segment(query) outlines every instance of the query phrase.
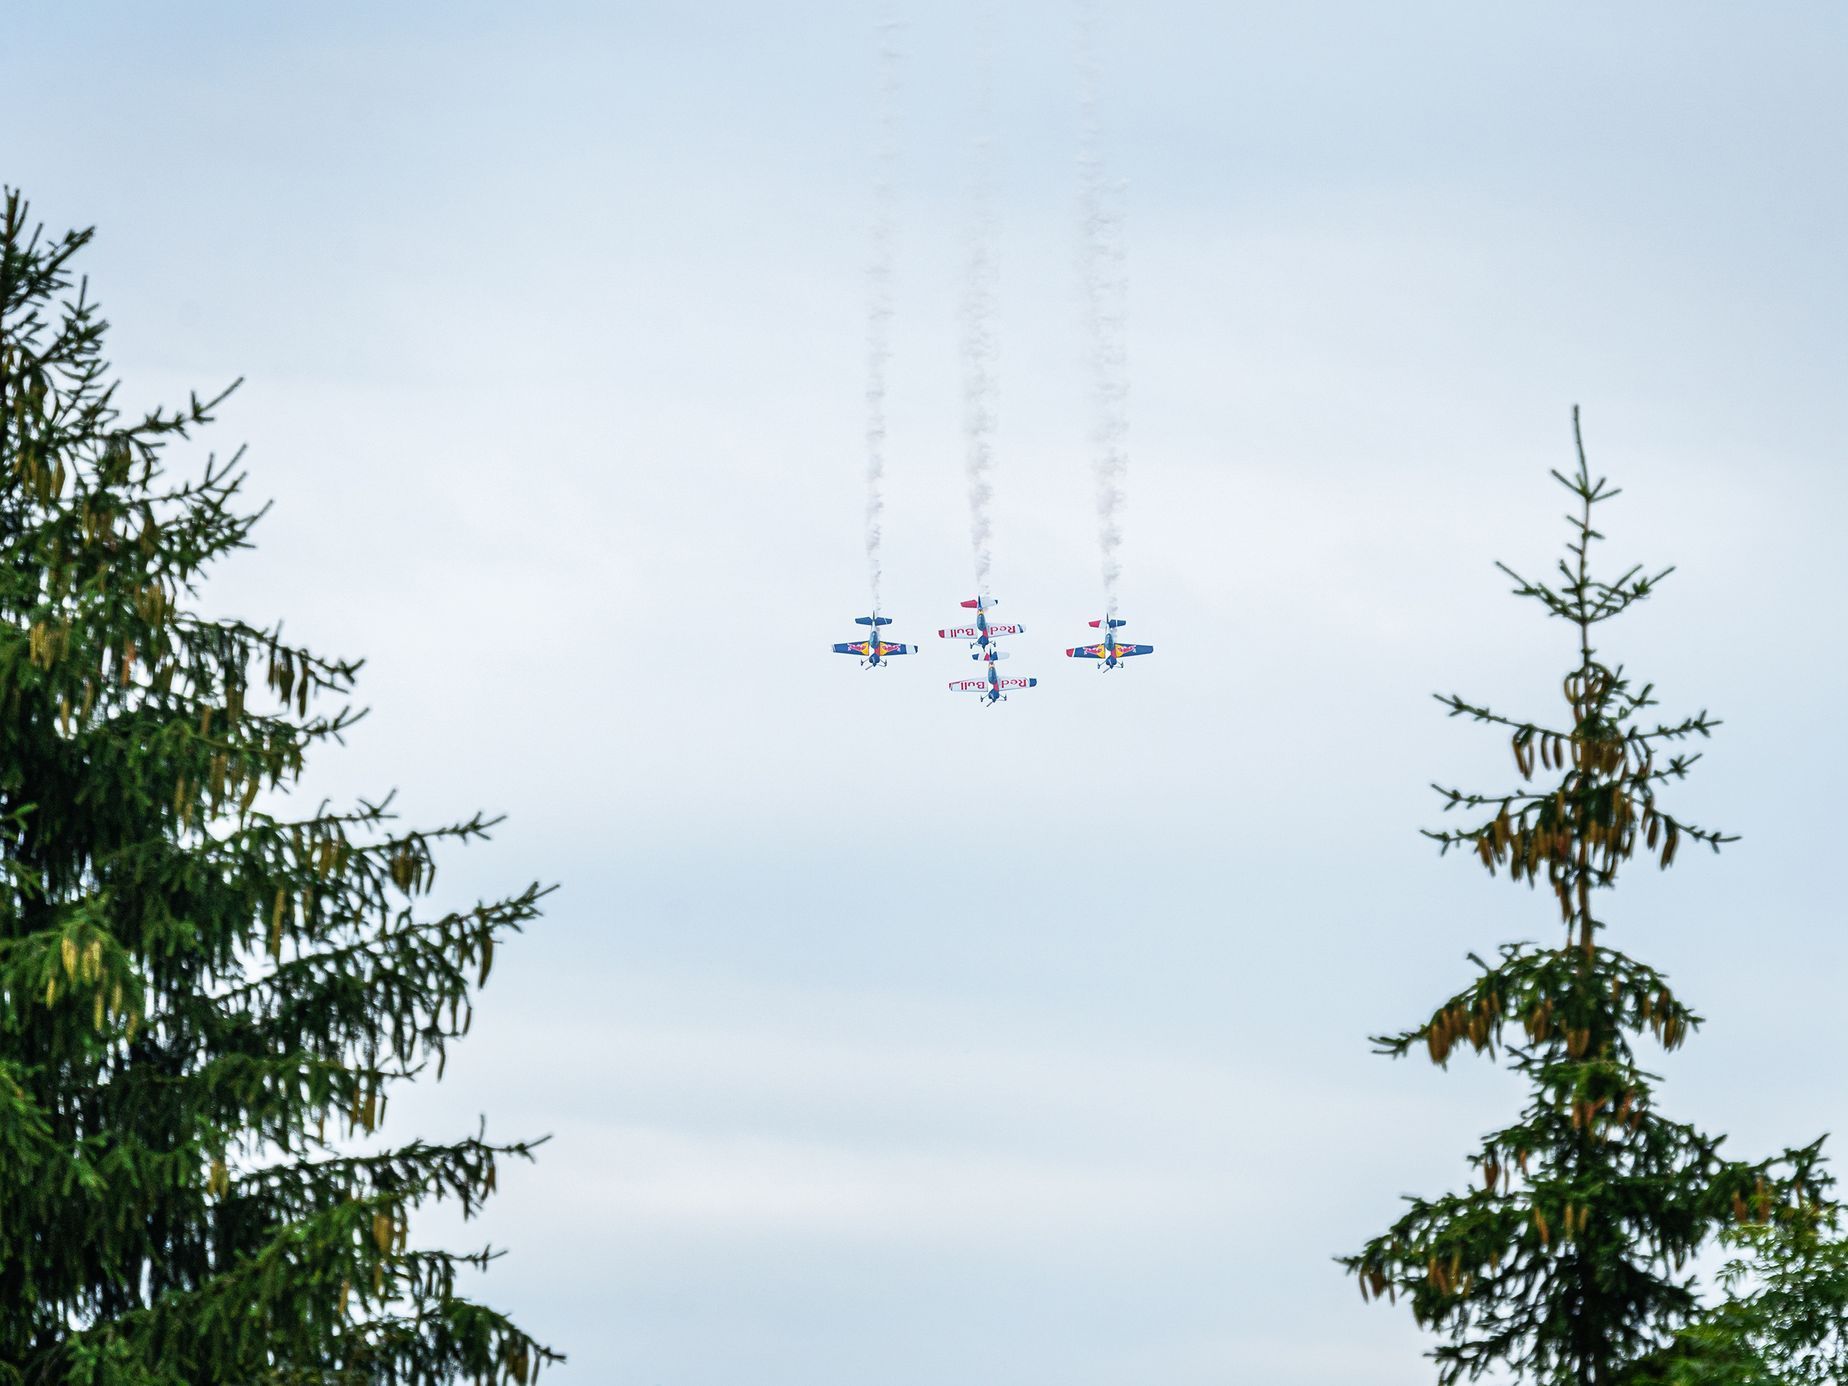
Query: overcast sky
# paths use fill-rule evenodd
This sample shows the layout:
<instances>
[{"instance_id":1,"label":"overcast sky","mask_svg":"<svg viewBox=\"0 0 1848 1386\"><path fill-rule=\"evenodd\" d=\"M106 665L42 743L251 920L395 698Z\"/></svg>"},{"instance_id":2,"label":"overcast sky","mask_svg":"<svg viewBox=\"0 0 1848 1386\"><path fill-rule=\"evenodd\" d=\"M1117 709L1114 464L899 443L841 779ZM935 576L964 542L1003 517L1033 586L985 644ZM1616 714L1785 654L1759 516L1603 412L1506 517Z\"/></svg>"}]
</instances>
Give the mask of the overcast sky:
<instances>
[{"instance_id":1,"label":"overcast sky","mask_svg":"<svg viewBox=\"0 0 1848 1386\"><path fill-rule=\"evenodd\" d=\"M1711 1023L1665 1070L1665 1107L1758 1155L1848 1124L1839 1012L1848 952L1831 878L1840 845L1848 280L1848 13L1835 4L1104 3L1107 157L1128 186L1131 456L1122 610L1159 654L1107 678L1062 657L1100 605L1075 284L1077 91L1067 4L1011 3L994 39L1000 298L994 592L1028 629L1009 668L1041 686L987 712L944 686L972 666L934 635L970 593L956 333L979 7L965 0L899 7L904 33L886 606L923 655L869 674L826 651L865 609L861 428L877 8L846 3L6 4L0 173L52 224L100 227L87 261L130 401L246 378L215 439L250 444L251 493L276 507L208 600L367 663L369 719L303 791L348 796L395 786L416 820L506 810L497 840L445 865L453 896L560 881L548 917L500 956L474 1031L439 1088L397 1100L396 1133L555 1135L472 1228L427 1217L421 1232L509 1248L481 1291L571 1354L553 1380L590 1386L1412 1385L1432 1376L1404 1310L1364 1304L1332 1262L1394 1219L1400 1194L1459 1187L1473 1139L1519 1106L1511 1078L1372 1057L1366 1035L1415 1022L1469 974L1466 952L1555 933L1550 903L1428 850L1432 780L1493 789L1510 774L1503 741L1444 718L1429 693L1454 688L1536 717L1554 712L1572 638L1509 596L1492 560L1544 570L1558 550L1575 401L1597 466L1626 487L1607 515L1614 556L1681 567L1605 647L1681 709L1726 720L1678 808L1745 834L1738 848L1636 875L1613 904L1611 940L1667 970Z\"/></svg>"}]
</instances>

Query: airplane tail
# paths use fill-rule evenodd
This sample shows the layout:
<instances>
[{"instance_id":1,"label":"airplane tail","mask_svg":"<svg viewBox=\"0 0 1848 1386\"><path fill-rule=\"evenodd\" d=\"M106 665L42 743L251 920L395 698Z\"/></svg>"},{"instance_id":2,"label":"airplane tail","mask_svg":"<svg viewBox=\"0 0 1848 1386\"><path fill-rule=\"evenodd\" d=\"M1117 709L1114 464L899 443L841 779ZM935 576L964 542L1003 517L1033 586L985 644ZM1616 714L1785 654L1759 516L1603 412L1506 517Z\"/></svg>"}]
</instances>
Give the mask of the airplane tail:
<instances>
[{"instance_id":1,"label":"airplane tail","mask_svg":"<svg viewBox=\"0 0 1848 1386\"><path fill-rule=\"evenodd\" d=\"M965 600L959 604L965 608L983 610L997 606L999 602L994 599L981 596Z\"/></svg>"},{"instance_id":2,"label":"airplane tail","mask_svg":"<svg viewBox=\"0 0 1848 1386\"><path fill-rule=\"evenodd\" d=\"M854 618L854 624L877 627L893 624L892 618L887 618L874 615L874 616Z\"/></svg>"},{"instance_id":3,"label":"airplane tail","mask_svg":"<svg viewBox=\"0 0 1848 1386\"><path fill-rule=\"evenodd\" d=\"M1105 619L1093 620L1088 622L1090 627L1116 629L1127 625L1126 619L1107 618Z\"/></svg>"}]
</instances>

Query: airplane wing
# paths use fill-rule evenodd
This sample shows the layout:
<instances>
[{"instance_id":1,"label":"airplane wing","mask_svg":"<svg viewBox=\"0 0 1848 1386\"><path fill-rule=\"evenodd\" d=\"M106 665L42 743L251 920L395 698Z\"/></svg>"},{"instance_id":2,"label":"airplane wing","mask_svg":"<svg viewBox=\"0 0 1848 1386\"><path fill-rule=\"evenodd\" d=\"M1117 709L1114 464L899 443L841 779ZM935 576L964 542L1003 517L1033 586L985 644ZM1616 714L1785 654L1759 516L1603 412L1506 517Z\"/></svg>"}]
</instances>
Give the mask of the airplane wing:
<instances>
[{"instance_id":1,"label":"airplane wing","mask_svg":"<svg viewBox=\"0 0 1848 1386\"><path fill-rule=\"evenodd\" d=\"M971 691L986 692L989 687L988 682L984 680L960 680L949 683L948 687L954 691ZM1003 687L1009 681L1003 680Z\"/></svg>"},{"instance_id":2,"label":"airplane wing","mask_svg":"<svg viewBox=\"0 0 1848 1386\"><path fill-rule=\"evenodd\" d=\"M938 633L941 638L973 640L979 638L980 631L973 626L939 629Z\"/></svg>"},{"instance_id":3,"label":"airplane wing","mask_svg":"<svg viewBox=\"0 0 1848 1386\"><path fill-rule=\"evenodd\" d=\"M834 653L855 654L865 658L868 652L868 646L866 642L847 642L843 643L836 643L831 647Z\"/></svg>"},{"instance_id":4,"label":"airplane wing","mask_svg":"<svg viewBox=\"0 0 1848 1386\"><path fill-rule=\"evenodd\" d=\"M882 643L879 651L882 656L900 656L914 653L913 648L907 644L901 643Z\"/></svg>"},{"instance_id":5,"label":"airplane wing","mask_svg":"<svg viewBox=\"0 0 1848 1386\"><path fill-rule=\"evenodd\" d=\"M1065 653L1068 657L1094 659L1104 659L1107 654L1105 647L1100 645L1082 647L1068 648Z\"/></svg>"},{"instance_id":6,"label":"airplane wing","mask_svg":"<svg viewBox=\"0 0 1848 1386\"><path fill-rule=\"evenodd\" d=\"M1142 644L1135 645L1119 645L1117 653L1119 658L1124 657L1152 654L1155 650L1154 645Z\"/></svg>"},{"instance_id":7,"label":"airplane wing","mask_svg":"<svg viewBox=\"0 0 1848 1386\"><path fill-rule=\"evenodd\" d=\"M991 637L1024 633L1024 625L1017 623L991 623L987 627L988 632Z\"/></svg>"},{"instance_id":8,"label":"airplane wing","mask_svg":"<svg viewBox=\"0 0 1848 1386\"><path fill-rule=\"evenodd\" d=\"M1029 677L1027 678L1002 678L998 680L998 685L1001 690L1007 690L1029 688L1036 686L1038 679Z\"/></svg>"}]
</instances>

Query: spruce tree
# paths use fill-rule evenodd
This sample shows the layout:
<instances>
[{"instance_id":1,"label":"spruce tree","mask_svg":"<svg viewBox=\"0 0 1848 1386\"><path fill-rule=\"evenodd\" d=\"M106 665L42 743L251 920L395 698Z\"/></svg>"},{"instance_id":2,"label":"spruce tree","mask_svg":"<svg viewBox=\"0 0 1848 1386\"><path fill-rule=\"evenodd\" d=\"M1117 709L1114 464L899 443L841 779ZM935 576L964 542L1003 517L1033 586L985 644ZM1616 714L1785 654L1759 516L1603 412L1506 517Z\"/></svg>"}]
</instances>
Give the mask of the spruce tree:
<instances>
[{"instance_id":1,"label":"spruce tree","mask_svg":"<svg viewBox=\"0 0 1848 1386\"><path fill-rule=\"evenodd\" d=\"M174 475L166 454L210 419L215 399L123 417L103 354L104 321L71 269L90 232L48 237L8 189L0 238L0 970L0 1382L116 1386L528 1381L553 1355L502 1315L457 1293L458 1274L491 1256L422 1248L409 1238L413 1209L446 1199L470 1213L494 1190L497 1162L532 1149L473 1138L374 1149L390 1090L427 1068L439 1076L446 1048L465 1031L497 943L537 915L540 888L453 912L428 907L436 851L487 834L482 816L429 831L398 827L388 800L290 812L288 794L312 751L340 737L359 715L348 701L357 666L285 642L279 626L208 617L197 610L201 584L215 560L248 544L258 514L240 506L241 454Z\"/></svg>"},{"instance_id":2,"label":"spruce tree","mask_svg":"<svg viewBox=\"0 0 1848 1386\"><path fill-rule=\"evenodd\" d=\"M1368 1297L1406 1298L1417 1321L1446 1339L1432 1354L1444 1385L1500 1367L1543 1386L1601 1386L1624 1381L1698 1311L1689 1259L1725 1227L1807 1221L1827 1194L1819 1143L1755 1164L1728 1159L1718 1137L1664 1115L1637 1051L1645 1037L1674 1050L1702 1023L1660 972L1601 941L1609 919L1604 901L1624 865L1640 857L1669 867L1688 844L1718 849L1732 838L1677 816L1663 796L1700 758L1689 748L1719 725L1707 713L1661 721L1653 688L1603 660L1593 639L1603 625L1648 597L1667 574L1633 567L1610 579L1593 570L1599 511L1619 492L1590 473L1574 409L1577 470L1551 474L1573 499L1566 555L1552 581L1531 581L1504 567L1516 593L1573 629L1577 659L1563 681L1565 716L1559 720L1511 717L1454 694L1438 696L1451 713L1507 734L1520 783L1499 793L1437 787L1445 809L1466 817L1464 826L1428 832L1444 853L1459 848L1490 873L1547 893L1564 934L1550 945L1527 942L1503 945L1492 962L1472 954L1477 976L1414 1028L1375 1039L1380 1051L1396 1057L1422 1050L1440 1067L1462 1048L1503 1061L1528 1086L1527 1104L1515 1122L1487 1135L1469 1160L1477 1175L1468 1190L1432 1199L1414 1197L1398 1222L1344 1262Z\"/></svg>"}]
</instances>

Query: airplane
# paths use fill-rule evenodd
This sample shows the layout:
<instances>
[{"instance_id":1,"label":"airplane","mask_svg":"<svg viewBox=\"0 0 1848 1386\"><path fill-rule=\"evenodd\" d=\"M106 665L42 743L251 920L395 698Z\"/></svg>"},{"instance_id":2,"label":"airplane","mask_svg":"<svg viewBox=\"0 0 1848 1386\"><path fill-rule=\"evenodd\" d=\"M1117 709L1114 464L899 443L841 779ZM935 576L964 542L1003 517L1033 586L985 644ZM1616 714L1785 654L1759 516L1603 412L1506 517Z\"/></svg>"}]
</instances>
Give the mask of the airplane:
<instances>
[{"instance_id":1,"label":"airplane","mask_svg":"<svg viewBox=\"0 0 1848 1386\"><path fill-rule=\"evenodd\" d=\"M1099 671L1117 668L1121 660L1134 656L1152 654L1155 646L1120 642L1115 631L1127 624L1126 620L1108 617L1087 623L1094 628L1100 628L1105 632L1100 643L1066 649L1067 657L1100 660Z\"/></svg>"},{"instance_id":2,"label":"airplane","mask_svg":"<svg viewBox=\"0 0 1848 1386\"><path fill-rule=\"evenodd\" d=\"M986 664L985 678L953 681L947 686L954 691L974 691L982 694L983 706L990 706L1006 699L1007 691L1035 687L1037 683L1037 678L1000 678L996 664L997 660L1004 657L1001 652L992 650L976 656Z\"/></svg>"},{"instance_id":3,"label":"airplane","mask_svg":"<svg viewBox=\"0 0 1848 1386\"><path fill-rule=\"evenodd\" d=\"M855 618L855 623L871 627L868 637L860 641L835 643L832 647L834 653L860 655L863 668L875 668L886 664L890 657L906 655L916 652L910 645L885 641L878 636L878 628L892 624L891 618L880 617L876 612L872 616Z\"/></svg>"},{"instance_id":4,"label":"airplane","mask_svg":"<svg viewBox=\"0 0 1848 1386\"><path fill-rule=\"evenodd\" d=\"M960 602L963 608L973 608L976 612L974 625L938 630L940 638L968 640L978 652L974 657L979 659L988 651L994 640L1002 636L1024 633L1024 625L1016 623L993 623L988 618L987 612L999 602L984 595Z\"/></svg>"}]
</instances>

